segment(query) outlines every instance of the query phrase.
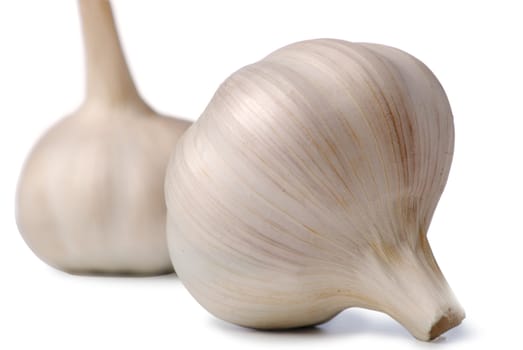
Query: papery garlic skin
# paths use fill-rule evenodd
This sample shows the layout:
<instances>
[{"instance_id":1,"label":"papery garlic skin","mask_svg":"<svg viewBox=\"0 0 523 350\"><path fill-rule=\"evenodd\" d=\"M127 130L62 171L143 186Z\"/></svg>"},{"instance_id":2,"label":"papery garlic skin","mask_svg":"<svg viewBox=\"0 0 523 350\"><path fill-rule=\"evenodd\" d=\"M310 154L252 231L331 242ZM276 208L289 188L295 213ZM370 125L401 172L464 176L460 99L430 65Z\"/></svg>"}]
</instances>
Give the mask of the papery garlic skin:
<instances>
[{"instance_id":1,"label":"papery garlic skin","mask_svg":"<svg viewBox=\"0 0 523 350\"><path fill-rule=\"evenodd\" d=\"M170 154L179 138L190 124L185 121L162 116L152 110L139 96L128 70L118 39L109 2L105 0L80 0L79 4L83 22L87 61L87 98L79 109L53 126L34 147L20 176L16 201L17 221L21 234L34 253L47 263L66 272L85 274L95 273L112 274L161 274L173 271L167 247L165 232L166 211L163 188L165 172Z\"/></svg>"},{"instance_id":2,"label":"papery garlic skin","mask_svg":"<svg viewBox=\"0 0 523 350\"><path fill-rule=\"evenodd\" d=\"M446 95L434 75L417 59L399 50L384 46L322 39L296 43L280 49L262 60L237 71L223 83L200 118L183 136L170 163L166 179L166 195L168 210L168 238L171 256L179 276L192 295L208 310L219 318L244 326L266 329L298 327L322 323L348 307L357 306L386 312L401 323L417 338L428 341L461 322L464 314L433 258L425 236L435 208L447 180L453 153L454 136L452 115Z\"/></svg>"}]
</instances>

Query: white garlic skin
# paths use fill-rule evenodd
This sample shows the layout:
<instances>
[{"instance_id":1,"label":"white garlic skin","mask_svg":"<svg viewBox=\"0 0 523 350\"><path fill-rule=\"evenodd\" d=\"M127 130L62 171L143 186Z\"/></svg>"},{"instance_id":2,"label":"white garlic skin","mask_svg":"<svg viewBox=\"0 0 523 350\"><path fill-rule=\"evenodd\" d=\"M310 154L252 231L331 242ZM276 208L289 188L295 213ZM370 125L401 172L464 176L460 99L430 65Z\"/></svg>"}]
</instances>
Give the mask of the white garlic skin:
<instances>
[{"instance_id":1,"label":"white garlic skin","mask_svg":"<svg viewBox=\"0 0 523 350\"><path fill-rule=\"evenodd\" d=\"M454 135L452 115L446 95L434 75L417 59L399 50L381 45L352 43L328 38L291 44L236 72L223 83L200 118L183 136L170 163L166 179L166 195L168 211L168 238L171 256L179 277L198 302L217 317L244 326L265 329L292 328L322 323L349 307L363 307L385 312L400 322L418 339L429 340L460 323L464 314L434 260L426 236L434 210L447 180L453 153Z\"/></svg>"},{"instance_id":2,"label":"white garlic skin","mask_svg":"<svg viewBox=\"0 0 523 350\"><path fill-rule=\"evenodd\" d=\"M74 273L153 274L167 273L173 270L168 253L165 232L166 211L163 192L164 174L170 154L178 139L190 123L170 118L157 116L150 110L134 110L124 105L110 108L86 106L53 127L36 145L28 159L20 178L17 196L17 220L20 231L26 242L41 259L59 269Z\"/></svg>"},{"instance_id":3,"label":"white garlic skin","mask_svg":"<svg viewBox=\"0 0 523 350\"><path fill-rule=\"evenodd\" d=\"M86 99L79 109L53 126L34 147L25 164L20 176L16 198L16 217L20 233L34 253L48 264L65 271L80 274L159 274L173 272L173 267L168 253L165 228L166 210L163 188L165 172L170 154L182 134L191 124L186 121L162 116L152 110L141 98L130 75L118 38L110 3L106 0L79 0L86 57Z\"/></svg>"}]
</instances>

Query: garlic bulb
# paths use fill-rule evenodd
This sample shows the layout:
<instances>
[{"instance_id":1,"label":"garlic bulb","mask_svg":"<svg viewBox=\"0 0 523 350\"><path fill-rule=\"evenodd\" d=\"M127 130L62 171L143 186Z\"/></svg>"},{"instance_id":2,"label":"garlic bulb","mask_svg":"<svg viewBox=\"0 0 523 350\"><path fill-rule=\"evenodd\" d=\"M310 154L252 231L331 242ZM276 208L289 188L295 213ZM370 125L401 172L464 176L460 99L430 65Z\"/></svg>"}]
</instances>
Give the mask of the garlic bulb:
<instances>
[{"instance_id":1,"label":"garlic bulb","mask_svg":"<svg viewBox=\"0 0 523 350\"><path fill-rule=\"evenodd\" d=\"M278 50L262 60L237 71L222 84L201 117L183 136L169 165L166 181L166 195L168 211L168 239L171 256L179 276L192 295L209 311L220 318L244 326L265 329L299 327L323 323L348 307L361 307L385 312L405 326L417 338L428 341L460 323L464 315L433 257L426 235L435 208L447 180L453 152L453 119L445 93L432 73L417 59L399 50L384 46L323 39L296 43Z\"/></svg>"},{"instance_id":2,"label":"garlic bulb","mask_svg":"<svg viewBox=\"0 0 523 350\"><path fill-rule=\"evenodd\" d=\"M190 123L157 115L139 96L128 70L119 42L109 2L105 0L80 0L79 4L83 25L87 63L87 95L84 103L78 110L52 127L35 146L27 161L20 177L17 194L17 221L21 234L35 254L52 266L72 273L155 274L172 271L165 234L165 221L166 213L163 188L165 171L171 150Z\"/></svg>"}]
</instances>

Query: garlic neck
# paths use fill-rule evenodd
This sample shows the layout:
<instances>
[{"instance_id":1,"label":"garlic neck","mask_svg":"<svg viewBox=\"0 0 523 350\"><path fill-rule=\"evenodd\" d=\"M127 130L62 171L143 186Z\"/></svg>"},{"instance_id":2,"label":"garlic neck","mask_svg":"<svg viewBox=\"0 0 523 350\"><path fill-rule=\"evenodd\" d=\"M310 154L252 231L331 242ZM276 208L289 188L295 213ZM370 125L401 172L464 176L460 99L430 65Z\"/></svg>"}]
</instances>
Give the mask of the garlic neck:
<instances>
[{"instance_id":1,"label":"garlic neck","mask_svg":"<svg viewBox=\"0 0 523 350\"><path fill-rule=\"evenodd\" d=\"M386 313L402 324L414 337L425 341L435 339L441 334L461 323L465 316L464 312L459 304L435 261L425 236L420 237L421 242L415 249L407 244L397 248L397 252L386 258L372 253L367 261L367 273L361 279L368 295L375 294L376 298L369 298L369 305L361 305L361 306ZM370 280L367 276L373 276Z\"/></svg>"},{"instance_id":2,"label":"garlic neck","mask_svg":"<svg viewBox=\"0 0 523 350\"><path fill-rule=\"evenodd\" d=\"M146 106L145 102L141 99L130 74L119 40L109 0L79 0L79 8L82 24L86 61L86 103L107 104L111 105L120 104L134 104Z\"/></svg>"}]
</instances>

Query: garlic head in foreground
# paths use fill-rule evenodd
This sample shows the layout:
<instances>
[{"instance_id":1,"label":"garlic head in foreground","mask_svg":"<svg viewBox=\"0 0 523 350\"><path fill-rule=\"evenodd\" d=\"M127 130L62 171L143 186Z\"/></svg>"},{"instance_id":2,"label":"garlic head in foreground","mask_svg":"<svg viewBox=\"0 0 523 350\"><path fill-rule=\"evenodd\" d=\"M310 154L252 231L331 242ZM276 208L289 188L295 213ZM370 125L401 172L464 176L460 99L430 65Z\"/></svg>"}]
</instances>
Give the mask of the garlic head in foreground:
<instances>
[{"instance_id":1,"label":"garlic head in foreground","mask_svg":"<svg viewBox=\"0 0 523 350\"><path fill-rule=\"evenodd\" d=\"M198 302L217 317L240 325L262 329L277 329L315 325L326 321L348 307L361 307L385 312L402 324L418 339L430 340L460 323L464 314L436 263L426 237L430 221L447 179L452 159L454 138L452 114L444 91L430 70L415 58L399 50L386 46L322 39L296 43L278 50L260 61L237 71L221 85L201 117L183 136L169 165L166 181L166 195L168 210L168 240L172 259L181 280Z\"/></svg>"}]
</instances>

